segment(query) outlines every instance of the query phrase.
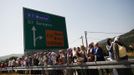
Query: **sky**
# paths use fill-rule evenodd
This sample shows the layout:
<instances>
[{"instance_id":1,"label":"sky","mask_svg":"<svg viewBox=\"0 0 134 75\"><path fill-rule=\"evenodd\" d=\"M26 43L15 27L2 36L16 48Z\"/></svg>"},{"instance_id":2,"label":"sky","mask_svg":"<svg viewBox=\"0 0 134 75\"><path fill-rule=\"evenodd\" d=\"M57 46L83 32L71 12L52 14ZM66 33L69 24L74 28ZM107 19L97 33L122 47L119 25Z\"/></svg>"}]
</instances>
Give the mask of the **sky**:
<instances>
[{"instance_id":1,"label":"sky","mask_svg":"<svg viewBox=\"0 0 134 75\"><path fill-rule=\"evenodd\" d=\"M104 39L110 37L112 37L120 35L121 34L107 34L89 33L90 32L95 32L122 33L122 34L134 29L134 0L0 0L0 47L0 56L2 56L12 54L20 54L24 53L23 49L24 51L23 44L24 46L23 39L23 11L23 7L29 8L45 12L62 16L64 16L66 20L67 31L68 37L69 47L76 47L81 45L81 41L80 37L83 36L84 36L84 31L86 31L88 32L87 36L88 38L88 43L92 42L96 42ZM85 43L85 38L84 40L84 45Z\"/></svg>"}]
</instances>

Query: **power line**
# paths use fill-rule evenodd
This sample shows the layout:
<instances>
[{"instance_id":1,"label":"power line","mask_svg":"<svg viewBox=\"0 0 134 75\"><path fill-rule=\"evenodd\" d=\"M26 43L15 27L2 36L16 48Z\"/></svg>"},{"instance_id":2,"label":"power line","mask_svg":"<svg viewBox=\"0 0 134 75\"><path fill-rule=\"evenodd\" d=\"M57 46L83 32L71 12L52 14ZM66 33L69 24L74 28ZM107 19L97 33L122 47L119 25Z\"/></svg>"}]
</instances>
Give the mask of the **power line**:
<instances>
[{"instance_id":1,"label":"power line","mask_svg":"<svg viewBox=\"0 0 134 75\"><path fill-rule=\"evenodd\" d=\"M101 34L99 33L104 34L122 34L124 33L114 32L95 32L87 31L87 33L95 33L96 34L98 33Z\"/></svg>"}]
</instances>

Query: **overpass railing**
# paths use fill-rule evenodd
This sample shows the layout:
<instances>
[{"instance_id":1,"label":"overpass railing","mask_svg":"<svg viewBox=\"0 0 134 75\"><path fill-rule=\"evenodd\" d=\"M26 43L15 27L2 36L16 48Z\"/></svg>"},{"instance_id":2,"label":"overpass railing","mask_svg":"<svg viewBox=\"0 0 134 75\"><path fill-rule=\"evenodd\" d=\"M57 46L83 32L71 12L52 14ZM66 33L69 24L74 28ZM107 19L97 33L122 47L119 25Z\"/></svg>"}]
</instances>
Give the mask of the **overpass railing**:
<instances>
[{"instance_id":1,"label":"overpass railing","mask_svg":"<svg viewBox=\"0 0 134 75\"><path fill-rule=\"evenodd\" d=\"M111 69L115 68L113 69L124 68L134 68L134 60L130 60L132 61L123 61L119 62L115 61L103 61L91 62L87 62L82 64L72 63L74 64L69 64L57 65L53 65L39 66L30 66L16 67L10 67L0 68L0 71L5 71L20 70L55 70L70 69Z\"/></svg>"}]
</instances>

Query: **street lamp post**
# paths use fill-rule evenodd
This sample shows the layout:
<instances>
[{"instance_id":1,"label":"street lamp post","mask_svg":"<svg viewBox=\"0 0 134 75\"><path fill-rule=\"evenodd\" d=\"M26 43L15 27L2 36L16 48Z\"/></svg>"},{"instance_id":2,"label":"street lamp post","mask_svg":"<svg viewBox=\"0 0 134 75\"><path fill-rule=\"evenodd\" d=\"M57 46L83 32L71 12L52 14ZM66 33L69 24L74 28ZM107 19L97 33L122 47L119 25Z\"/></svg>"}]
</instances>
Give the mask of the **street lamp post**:
<instances>
[{"instance_id":1,"label":"street lamp post","mask_svg":"<svg viewBox=\"0 0 134 75\"><path fill-rule=\"evenodd\" d=\"M87 31L84 31L85 36L86 48L87 50L88 48L88 44L87 35Z\"/></svg>"},{"instance_id":2,"label":"street lamp post","mask_svg":"<svg viewBox=\"0 0 134 75\"><path fill-rule=\"evenodd\" d=\"M82 44L84 47L83 37L82 35L80 38L82 40Z\"/></svg>"}]
</instances>

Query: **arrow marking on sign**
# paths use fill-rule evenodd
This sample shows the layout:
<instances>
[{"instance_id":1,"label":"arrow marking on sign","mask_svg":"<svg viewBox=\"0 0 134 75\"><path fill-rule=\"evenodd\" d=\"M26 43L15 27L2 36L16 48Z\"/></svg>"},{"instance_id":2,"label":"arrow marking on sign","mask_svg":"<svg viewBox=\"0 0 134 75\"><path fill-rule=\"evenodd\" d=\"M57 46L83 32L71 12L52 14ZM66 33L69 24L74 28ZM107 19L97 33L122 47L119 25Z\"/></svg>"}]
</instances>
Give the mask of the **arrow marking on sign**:
<instances>
[{"instance_id":1,"label":"arrow marking on sign","mask_svg":"<svg viewBox=\"0 0 134 75\"><path fill-rule=\"evenodd\" d=\"M40 36L36 37L36 32L35 34L36 30L35 26L32 27L33 35L33 46L36 47L36 43L37 39L41 40L42 38L42 36Z\"/></svg>"}]
</instances>

